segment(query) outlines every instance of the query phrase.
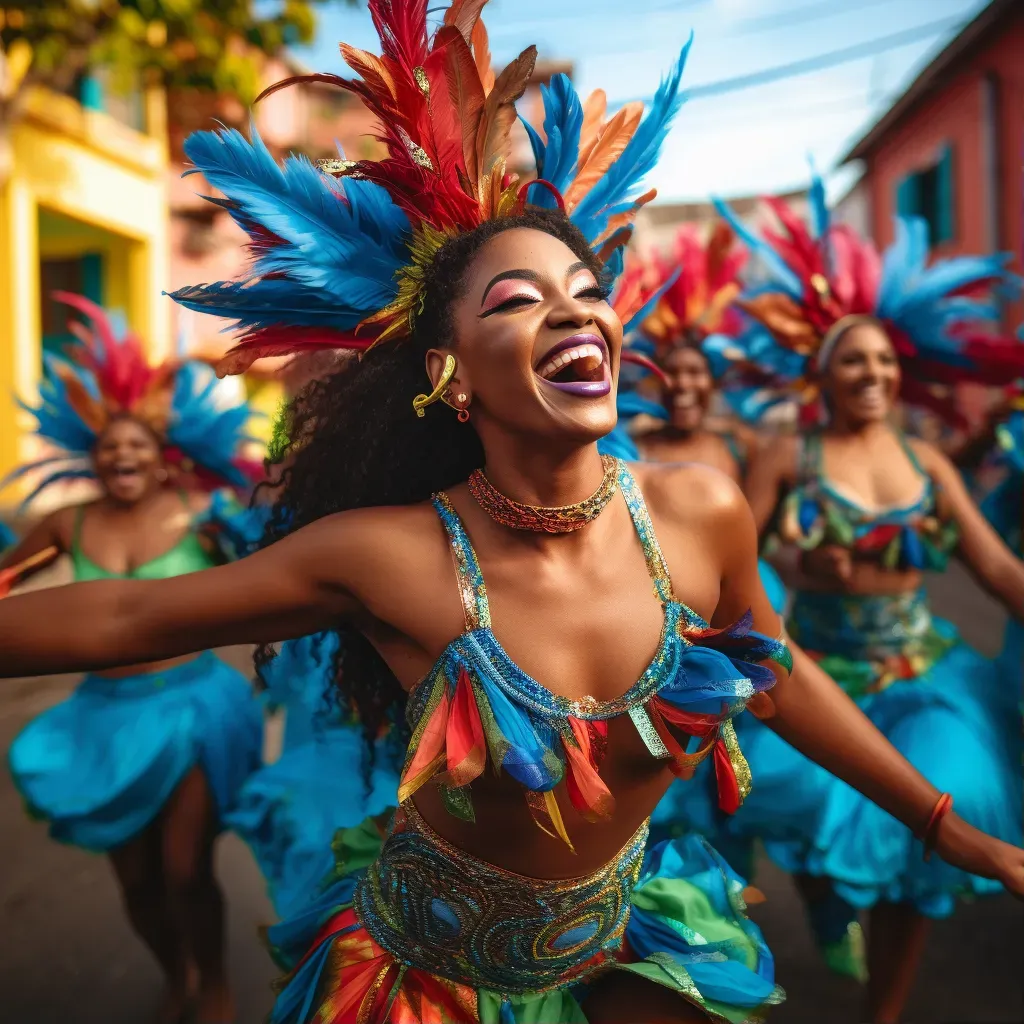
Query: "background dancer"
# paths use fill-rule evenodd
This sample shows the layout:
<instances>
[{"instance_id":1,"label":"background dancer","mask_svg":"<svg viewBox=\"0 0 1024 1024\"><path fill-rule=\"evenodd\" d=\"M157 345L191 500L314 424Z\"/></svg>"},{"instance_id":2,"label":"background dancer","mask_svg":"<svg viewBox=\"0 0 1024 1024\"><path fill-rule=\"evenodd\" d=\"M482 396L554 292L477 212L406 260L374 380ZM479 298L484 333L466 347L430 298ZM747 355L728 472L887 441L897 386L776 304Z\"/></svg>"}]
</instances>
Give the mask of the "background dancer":
<instances>
[{"instance_id":1,"label":"background dancer","mask_svg":"<svg viewBox=\"0 0 1024 1024\"><path fill-rule=\"evenodd\" d=\"M926 270L927 238L923 222L902 221L884 261L843 226L830 227L819 181L812 189L819 235L813 235L780 203L772 203L787 233L774 247L747 234L774 272L774 282L740 304L773 333L775 353L757 336L760 352L795 396L824 398L825 429L773 445L752 467L747 490L760 531L776 527L783 541L803 549L803 573L790 614L790 633L859 704L908 760L936 785L949 790L968 821L1013 843L1021 839L1020 731L1010 695L997 666L960 642L952 626L932 618L921 584L923 570L940 571L955 550L979 579L1018 618L1024 615L1024 569L985 523L951 463L929 444L904 439L889 426L897 396L952 415L951 405L928 386L954 379L1004 380L1024 359L1024 347L993 335L994 306L954 295L1005 279L1001 257L943 261ZM923 946L927 919L951 915L958 894L993 892L990 882L920 858L920 847L907 829L762 728L745 737L752 771L779 811L773 827L758 816L757 826L773 858L787 869L831 879L828 900L836 893L856 907L873 907L869 931L869 1010L874 1022L897 1021L910 990Z\"/></svg>"},{"instance_id":2,"label":"background dancer","mask_svg":"<svg viewBox=\"0 0 1024 1024\"><path fill-rule=\"evenodd\" d=\"M201 1021L224 1024L234 1017L225 971L222 897L213 873L213 843L241 782L259 763L263 722L246 679L211 652L181 657L144 659L145 663L90 673L71 697L35 718L12 743L8 765L30 812L46 820L54 839L108 855L120 886L128 919L165 971L167 988L158 1020L173 1023L183 1018L195 996ZM51 513L6 554L1 565L25 578L62 553L70 557L75 580L156 580L209 568L220 559L200 535L201 521L208 519L208 485L246 486L260 471L240 454L249 410L243 405L226 408L214 401L212 371L200 364L149 366L139 338L119 335L103 311L82 297L58 293L56 297L84 316L89 328L74 320L68 327L79 337L66 359L49 357L38 406L31 407L40 438L61 451L19 471L44 474L28 501L62 479L94 480L101 493L97 500ZM35 559L28 574L17 569Z\"/></svg>"}]
</instances>

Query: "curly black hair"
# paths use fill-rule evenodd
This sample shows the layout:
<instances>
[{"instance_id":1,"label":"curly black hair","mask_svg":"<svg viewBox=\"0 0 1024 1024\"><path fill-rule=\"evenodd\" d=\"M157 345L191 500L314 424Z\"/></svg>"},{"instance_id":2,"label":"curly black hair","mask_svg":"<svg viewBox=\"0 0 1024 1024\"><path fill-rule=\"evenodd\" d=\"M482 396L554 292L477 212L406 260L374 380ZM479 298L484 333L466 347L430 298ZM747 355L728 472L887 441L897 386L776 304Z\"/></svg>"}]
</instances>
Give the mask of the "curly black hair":
<instances>
[{"instance_id":1,"label":"curly black hair","mask_svg":"<svg viewBox=\"0 0 1024 1024\"><path fill-rule=\"evenodd\" d=\"M422 419L413 414L412 397L429 389L424 357L430 348L454 345L452 306L463 294L466 271L483 245L501 232L520 227L541 230L563 241L601 280L602 264L579 229L560 211L528 208L515 216L490 221L443 244L426 274L423 304L409 338L381 343L358 358L348 358L336 372L308 383L285 409L284 442L274 455L284 466L276 500L262 542L263 547L324 516L355 508L419 503L464 480L485 461L482 446L473 425L458 422L455 411L442 404L430 408ZM339 648L333 667L338 701L359 716L372 765L374 742L389 725L402 751L407 743L404 690L373 646L357 630L341 627ZM273 655L273 648L259 647L255 657L257 674Z\"/></svg>"}]
</instances>

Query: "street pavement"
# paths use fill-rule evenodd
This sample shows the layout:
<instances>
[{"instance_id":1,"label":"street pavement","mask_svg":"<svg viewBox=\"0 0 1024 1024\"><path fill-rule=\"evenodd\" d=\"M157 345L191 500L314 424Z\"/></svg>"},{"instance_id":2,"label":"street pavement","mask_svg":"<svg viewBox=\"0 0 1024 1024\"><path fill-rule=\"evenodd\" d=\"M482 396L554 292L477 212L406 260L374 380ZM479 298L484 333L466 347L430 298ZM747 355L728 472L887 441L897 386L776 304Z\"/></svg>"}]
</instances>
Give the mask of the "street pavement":
<instances>
[{"instance_id":1,"label":"street pavement","mask_svg":"<svg viewBox=\"0 0 1024 1024\"><path fill-rule=\"evenodd\" d=\"M0 773L0 1023L5 1024L148 1024L160 992L158 971L126 924L106 860L47 840L45 826L27 820L7 772ZM1004 896L962 907L953 919L936 924L906 1020L919 1024L1019 1024L1024 1021L1024 914L1020 905ZM764 861L755 881L769 899L752 910L776 956L777 979L787 990L788 1002L771 1015L771 1024L857 1024L862 1021L860 987L828 974L817 956L791 881ZM257 929L274 920L258 870L244 845L230 834L219 841L218 868L229 906L230 972L239 999L239 1024L260 1024L269 1010L275 970L261 944ZM954 572L935 583L936 608L959 624L967 638L989 654L996 650L1005 619L963 573ZM0 682L0 749L5 751L19 728L31 717L65 696L76 681L72 676ZM225 655L244 669L247 651L235 649ZM268 730L268 753L273 756L275 728Z\"/></svg>"}]
</instances>

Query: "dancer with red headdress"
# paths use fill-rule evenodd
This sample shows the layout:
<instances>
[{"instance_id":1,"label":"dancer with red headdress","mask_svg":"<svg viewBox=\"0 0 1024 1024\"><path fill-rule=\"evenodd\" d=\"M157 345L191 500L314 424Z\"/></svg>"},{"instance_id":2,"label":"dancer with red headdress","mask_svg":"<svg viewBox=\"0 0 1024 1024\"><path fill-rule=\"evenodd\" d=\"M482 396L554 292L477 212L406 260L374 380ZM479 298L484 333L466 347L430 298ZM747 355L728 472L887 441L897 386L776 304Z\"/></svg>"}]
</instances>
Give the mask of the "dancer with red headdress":
<instances>
[{"instance_id":1,"label":"dancer with red headdress","mask_svg":"<svg viewBox=\"0 0 1024 1024\"><path fill-rule=\"evenodd\" d=\"M54 839L108 855L122 892L129 920L166 974L167 993L158 1019L178 1022L196 996L201 1020L217 1024L233 1017L225 972L223 901L213 873L213 843L243 779L259 765L263 720L245 678L210 652L181 657L156 656L115 670L90 672L71 697L32 720L12 743L8 757L11 773L30 813L46 821ZM50 513L2 558L4 592L63 554L69 556L75 580L156 580L207 569L222 559L200 533L210 521L210 487L246 488L262 470L241 453L250 412L244 404L226 405L216 394L217 382L209 366L196 363L149 364L139 337L119 333L102 309L80 296L59 293L55 296L83 318L68 325L77 338L65 357L47 356L38 404L26 407L36 419L38 437L56 451L20 469L14 476L38 479L26 502L65 480L88 480L98 488L98 499ZM95 643L103 636L103 623L95 623Z\"/></svg>"},{"instance_id":2,"label":"dancer with red headdress","mask_svg":"<svg viewBox=\"0 0 1024 1024\"><path fill-rule=\"evenodd\" d=\"M1024 618L1024 568L985 522L952 464L931 444L903 437L891 424L896 401L925 407L955 421L958 414L948 385L962 381L1005 382L1024 367L1024 345L998 332L999 306L988 293L1018 287L1002 255L929 261L925 222L898 218L895 242L882 256L845 226L832 224L819 179L810 193L813 226L809 228L780 201L769 201L784 230L758 238L722 205L721 209L769 269L771 279L738 300L755 324L737 342L745 360L758 366L777 399L798 397L806 430L763 451L748 475L747 493L760 530L801 551L802 577L795 589L788 624L790 634L845 690L914 766L949 795L966 821L1009 842L1021 842L1021 734L1016 695L999 666L962 643L952 625L931 616L922 573L943 570L953 552L961 557L982 585L1018 619ZM745 751L760 789L735 816L731 829L763 837L770 855L801 878L806 895L819 904L819 937L836 943L842 934L824 935L826 918L840 925L859 908L871 908L868 951L870 1017L879 1024L898 1020L914 978L928 919L949 916L959 895L997 892L991 881L921 856L921 844L910 830L764 728L745 730ZM836 951L833 964L848 971L856 967ZM851 908L845 915L834 906L837 897Z\"/></svg>"}]
</instances>

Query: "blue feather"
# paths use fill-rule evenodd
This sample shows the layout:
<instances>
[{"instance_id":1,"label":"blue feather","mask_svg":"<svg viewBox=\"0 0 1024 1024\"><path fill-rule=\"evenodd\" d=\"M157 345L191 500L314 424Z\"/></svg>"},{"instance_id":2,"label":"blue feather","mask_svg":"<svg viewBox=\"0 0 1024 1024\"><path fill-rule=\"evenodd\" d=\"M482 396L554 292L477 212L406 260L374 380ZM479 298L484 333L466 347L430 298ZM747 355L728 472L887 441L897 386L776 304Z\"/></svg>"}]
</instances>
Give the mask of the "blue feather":
<instances>
[{"instance_id":1,"label":"blue feather","mask_svg":"<svg viewBox=\"0 0 1024 1024\"><path fill-rule=\"evenodd\" d=\"M598 440L597 446L600 454L632 462L640 461L640 454L635 442L628 432L621 418L611 432Z\"/></svg>"},{"instance_id":2,"label":"blue feather","mask_svg":"<svg viewBox=\"0 0 1024 1024\"><path fill-rule=\"evenodd\" d=\"M232 330L236 327L251 331L279 324L300 327L326 327L342 330L352 329L366 316L366 308L361 304L347 308L320 292L279 278L265 278L253 283L242 281L224 281L206 285L191 286L166 294L185 308L234 320L225 330Z\"/></svg>"},{"instance_id":3,"label":"blue feather","mask_svg":"<svg viewBox=\"0 0 1024 1024\"><path fill-rule=\"evenodd\" d=\"M828 232L830 224L830 214L827 204L823 180L814 168L813 161L811 161L812 175L811 185L809 189L808 197L810 206L811 220L814 236L819 239L825 237Z\"/></svg>"},{"instance_id":4,"label":"blue feather","mask_svg":"<svg viewBox=\"0 0 1024 1024\"><path fill-rule=\"evenodd\" d=\"M92 467L83 467L78 469L68 469L51 473L44 477L19 505L19 514L25 512L33 500L44 490L56 483L67 480L78 479L96 479Z\"/></svg>"},{"instance_id":5,"label":"blue feather","mask_svg":"<svg viewBox=\"0 0 1024 1024\"><path fill-rule=\"evenodd\" d=\"M584 117L583 106L567 75L557 74L551 80L550 85L541 87L545 113L544 130L547 141L543 160L544 176L561 194L565 192L575 176L578 162L580 138ZM554 197L545 192L538 192L537 200L539 205L555 206Z\"/></svg>"},{"instance_id":6,"label":"blue feather","mask_svg":"<svg viewBox=\"0 0 1024 1024\"><path fill-rule=\"evenodd\" d=\"M683 268L678 266L669 276L632 316L628 322L623 325L623 333L628 336L634 330L639 329L643 322L652 311L666 291L674 284Z\"/></svg>"},{"instance_id":7,"label":"blue feather","mask_svg":"<svg viewBox=\"0 0 1024 1024\"><path fill-rule=\"evenodd\" d=\"M532 148L537 170L538 177L544 178L544 172L546 153L546 148L544 142L537 131L533 127L524 117L520 116L519 119L526 131Z\"/></svg>"},{"instance_id":8,"label":"blue feather","mask_svg":"<svg viewBox=\"0 0 1024 1024\"><path fill-rule=\"evenodd\" d=\"M607 226L612 209L623 204L636 195L640 181L653 168L670 126L685 98L680 92L680 84L692 38L692 33L669 75L661 83L649 110L631 140L603 177L580 202L570 216L591 243L599 238Z\"/></svg>"},{"instance_id":9,"label":"blue feather","mask_svg":"<svg viewBox=\"0 0 1024 1024\"><path fill-rule=\"evenodd\" d=\"M389 303L395 296L394 274L406 261L410 230L408 220L380 185L352 178L342 187L315 169L305 157L290 157L279 167L253 126L251 142L234 129L195 133L186 140L185 151L195 166L236 207L238 220L257 224L281 240L283 244L259 247L253 275L282 274L297 286L324 292L323 303L329 298L350 308L359 306L363 316Z\"/></svg>"},{"instance_id":10,"label":"blue feather","mask_svg":"<svg viewBox=\"0 0 1024 1024\"><path fill-rule=\"evenodd\" d=\"M803 294L803 287L799 278L787 265L774 248L749 229L747 225L740 219L724 201L713 195L712 202L717 212L728 223L735 233L753 253L761 259L773 277L773 290L780 288L792 297L799 300Z\"/></svg>"},{"instance_id":11,"label":"blue feather","mask_svg":"<svg viewBox=\"0 0 1024 1024\"><path fill-rule=\"evenodd\" d=\"M244 486L247 482L245 475L235 466L234 460L241 446L251 439L244 433L252 412L245 402L224 408L216 393L218 382L213 369L205 363L191 362L183 365L176 374L171 417L168 426L168 442L177 447L197 464L215 473L235 486Z\"/></svg>"}]
</instances>

